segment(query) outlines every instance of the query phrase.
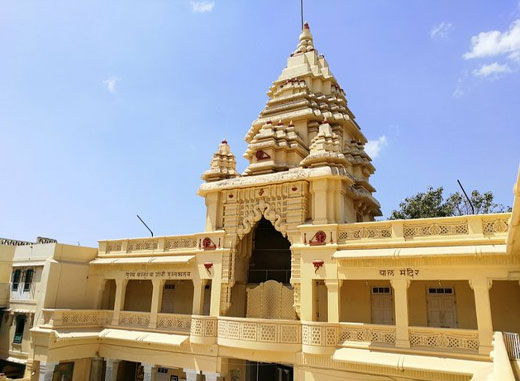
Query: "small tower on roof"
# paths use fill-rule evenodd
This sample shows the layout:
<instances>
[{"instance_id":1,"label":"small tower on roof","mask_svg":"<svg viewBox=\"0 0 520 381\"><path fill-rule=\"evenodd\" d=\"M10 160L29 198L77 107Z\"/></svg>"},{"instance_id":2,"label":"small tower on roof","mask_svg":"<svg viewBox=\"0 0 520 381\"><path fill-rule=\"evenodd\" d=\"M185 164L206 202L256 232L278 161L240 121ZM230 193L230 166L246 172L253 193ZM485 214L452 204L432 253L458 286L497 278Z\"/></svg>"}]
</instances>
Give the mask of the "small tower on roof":
<instances>
[{"instance_id":1,"label":"small tower on roof","mask_svg":"<svg viewBox=\"0 0 520 381\"><path fill-rule=\"evenodd\" d=\"M203 180L209 182L233 178L239 176L236 170L236 165L235 156L231 152L230 147L225 139L224 139L218 147L218 151L214 154L210 164L210 169L204 172L201 177Z\"/></svg>"}]
</instances>

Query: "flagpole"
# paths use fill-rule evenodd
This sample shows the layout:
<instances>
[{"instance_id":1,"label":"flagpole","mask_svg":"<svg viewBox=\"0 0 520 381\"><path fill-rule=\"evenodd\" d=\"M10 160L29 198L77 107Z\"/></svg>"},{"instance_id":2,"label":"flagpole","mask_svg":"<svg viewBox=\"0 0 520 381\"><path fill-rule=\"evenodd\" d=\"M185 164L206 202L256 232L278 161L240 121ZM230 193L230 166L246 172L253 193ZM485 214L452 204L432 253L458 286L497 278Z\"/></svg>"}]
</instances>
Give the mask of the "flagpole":
<instances>
[{"instance_id":1,"label":"flagpole","mask_svg":"<svg viewBox=\"0 0 520 381\"><path fill-rule=\"evenodd\" d=\"M300 0L301 10L301 29L303 30L304 23L303 8L303 0Z\"/></svg>"}]
</instances>

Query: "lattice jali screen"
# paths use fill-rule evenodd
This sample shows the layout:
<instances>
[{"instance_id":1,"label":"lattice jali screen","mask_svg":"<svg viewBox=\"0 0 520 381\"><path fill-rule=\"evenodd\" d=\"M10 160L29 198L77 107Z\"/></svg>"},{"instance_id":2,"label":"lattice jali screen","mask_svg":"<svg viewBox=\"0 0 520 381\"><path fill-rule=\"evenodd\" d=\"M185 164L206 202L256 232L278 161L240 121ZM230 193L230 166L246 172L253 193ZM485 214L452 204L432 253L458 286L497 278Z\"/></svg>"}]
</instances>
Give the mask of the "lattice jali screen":
<instances>
[{"instance_id":1,"label":"lattice jali screen","mask_svg":"<svg viewBox=\"0 0 520 381\"><path fill-rule=\"evenodd\" d=\"M157 321L157 328L164 330L182 332L190 332L191 324L191 317L187 316L168 314L159 314Z\"/></svg>"},{"instance_id":2,"label":"lattice jali screen","mask_svg":"<svg viewBox=\"0 0 520 381\"><path fill-rule=\"evenodd\" d=\"M430 331L410 330L409 338L411 347L423 347L435 349L446 349L460 351L479 352L479 340L478 333L472 333L464 334L434 331Z\"/></svg>"},{"instance_id":3,"label":"lattice jali screen","mask_svg":"<svg viewBox=\"0 0 520 381\"><path fill-rule=\"evenodd\" d=\"M354 228L350 229L340 230L338 234L338 243L344 243L351 240L372 239L383 239L392 237L392 230L390 224L385 224L385 225L370 227L371 228L364 227Z\"/></svg>"},{"instance_id":4,"label":"lattice jali screen","mask_svg":"<svg viewBox=\"0 0 520 381\"><path fill-rule=\"evenodd\" d=\"M150 313L125 312L121 311L119 318L119 325L123 326L138 327L145 328L149 326L150 320Z\"/></svg>"},{"instance_id":5,"label":"lattice jali screen","mask_svg":"<svg viewBox=\"0 0 520 381\"><path fill-rule=\"evenodd\" d=\"M170 250L182 248L196 248L197 246L197 240L194 238L181 237L183 238L174 238L166 239L165 244L165 248L166 250Z\"/></svg>"},{"instance_id":6,"label":"lattice jali screen","mask_svg":"<svg viewBox=\"0 0 520 381\"><path fill-rule=\"evenodd\" d=\"M404 224L404 238L411 238L424 236L451 235L460 235L469 234L468 224L466 220L459 221L452 222L434 223L429 223L415 224L417 223Z\"/></svg>"},{"instance_id":7,"label":"lattice jali screen","mask_svg":"<svg viewBox=\"0 0 520 381\"><path fill-rule=\"evenodd\" d=\"M112 311L105 311L101 310L97 311L87 311L80 310L76 311L63 311L61 314L61 325L71 326L90 325L104 325L109 323L112 316Z\"/></svg>"},{"instance_id":8,"label":"lattice jali screen","mask_svg":"<svg viewBox=\"0 0 520 381\"><path fill-rule=\"evenodd\" d=\"M145 250L156 250L158 246L158 241L156 240L139 240L135 241L129 241L128 243L127 250L128 252Z\"/></svg>"},{"instance_id":9,"label":"lattice jali screen","mask_svg":"<svg viewBox=\"0 0 520 381\"><path fill-rule=\"evenodd\" d=\"M279 282L273 280L269 280L252 289L247 289L247 309L246 318L253 318L280 319L288 319L293 320L297 319L296 313L294 309L294 293L292 287L286 286Z\"/></svg>"},{"instance_id":10,"label":"lattice jali screen","mask_svg":"<svg viewBox=\"0 0 520 381\"><path fill-rule=\"evenodd\" d=\"M342 343L350 341L377 343L394 345L396 340L395 327L374 327L370 326L360 327L354 327L341 325L340 329L338 342Z\"/></svg>"},{"instance_id":11,"label":"lattice jali screen","mask_svg":"<svg viewBox=\"0 0 520 381\"><path fill-rule=\"evenodd\" d=\"M122 250L122 241L116 241L114 242L108 242L106 247L106 251L107 253L114 252L118 251L117 252Z\"/></svg>"},{"instance_id":12,"label":"lattice jali screen","mask_svg":"<svg viewBox=\"0 0 520 381\"><path fill-rule=\"evenodd\" d=\"M509 218L496 218L492 219L483 219L482 222L482 227L483 233L484 235L488 235L496 233L504 233L508 231L509 222Z\"/></svg>"},{"instance_id":13,"label":"lattice jali screen","mask_svg":"<svg viewBox=\"0 0 520 381\"><path fill-rule=\"evenodd\" d=\"M300 324L288 324L276 322L271 323L263 322L246 321L224 320L219 320L218 325L218 331L219 337L229 339L262 342L286 344L297 344L301 343Z\"/></svg>"}]
</instances>

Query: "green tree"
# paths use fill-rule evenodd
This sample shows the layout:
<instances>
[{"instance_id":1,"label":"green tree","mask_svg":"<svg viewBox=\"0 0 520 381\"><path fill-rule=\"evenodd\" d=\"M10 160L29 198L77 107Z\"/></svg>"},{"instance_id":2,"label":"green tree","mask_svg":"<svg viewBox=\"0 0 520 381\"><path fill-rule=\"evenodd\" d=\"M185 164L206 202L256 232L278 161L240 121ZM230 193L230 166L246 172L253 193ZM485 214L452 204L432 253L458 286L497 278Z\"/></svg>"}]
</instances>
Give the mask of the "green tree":
<instances>
[{"instance_id":1,"label":"green tree","mask_svg":"<svg viewBox=\"0 0 520 381\"><path fill-rule=\"evenodd\" d=\"M445 199L443 193L443 187L435 188L429 186L426 192L421 192L407 198L399 204L399 209L393 211L389 219L407 219L454 216L462 215L473 214L473 210L462 193L456 192L450 195ZM474 190L471 194L470 198L475 210L475 214L497 213L502 212L511 211L511 208L494 202L494 195L489 191L482 194L478 191Z\"/></svg>"}]
</instances>

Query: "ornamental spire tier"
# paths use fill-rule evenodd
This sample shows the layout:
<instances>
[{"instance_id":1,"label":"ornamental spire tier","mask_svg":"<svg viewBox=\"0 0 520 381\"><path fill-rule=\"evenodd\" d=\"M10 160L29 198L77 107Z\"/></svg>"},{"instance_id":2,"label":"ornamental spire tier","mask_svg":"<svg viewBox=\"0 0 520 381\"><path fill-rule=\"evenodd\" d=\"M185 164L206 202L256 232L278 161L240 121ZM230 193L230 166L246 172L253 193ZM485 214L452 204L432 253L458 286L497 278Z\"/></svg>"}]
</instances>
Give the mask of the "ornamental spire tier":
<instances>
[{"instance_id":1,"label":"ornamental spire tier","mask_svg":"<svg viewBox=\"0 0 520 381\"><path fill-rule=\"evenodd\" d=\"M280 194L287 192L297 192L301 189L308 191L308 202L294 221L294 225L310 222L316 224L370 221L381 214L380 205L372 195L375 190L368 180L375 170L364 148L367 141L349 108L345 93L330 70L326 58L317 51L309 26L305 23L295 50L288 59L286 66L267 92L268 98L266 105L245 136L248 145L243 156L248 160L248 166L242 174L224 180L219 169L214 173L205 172L202 178L209 183L201 185L199 192L213 209L207 212L215 222L208 225L214 228L235 229L240 233L255 221L242 222L241 212L250 217L261 215L255 210L246 212L243 205L246 201L274 211L275 205L268 205L266 197L273 197L284 205L290 205ZM289 224L280 213L271 215L274 221ZM225 191L230 193L211 196L213 201L208 201L209 194ZM271 191L267 190L284 183L283 190ZM242 189L244 193L231 193L230 189ZM254 197L262 198L255 201Z\"/></svg>"},{"instance_id":2,"label":"ornamental spire tier","mask_svg":"<svg viewBox=\"0 0 520 381\"><path fill-rule=\"evenodd\" d=\"M232 178L239 176L236 170L236 165L235 156L231 152L230 147L225 139L223 140L219 146L217 152L214 154L210 164L210 169L204 172L201 177L203 180L208 182L215 181Z\"/></svg>"}]
</instances>

